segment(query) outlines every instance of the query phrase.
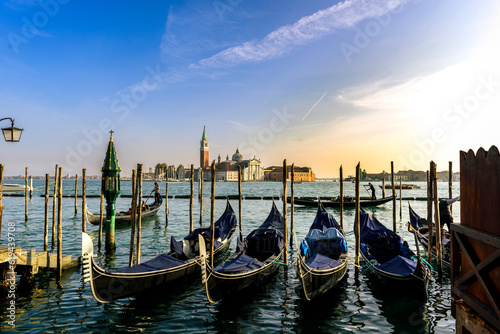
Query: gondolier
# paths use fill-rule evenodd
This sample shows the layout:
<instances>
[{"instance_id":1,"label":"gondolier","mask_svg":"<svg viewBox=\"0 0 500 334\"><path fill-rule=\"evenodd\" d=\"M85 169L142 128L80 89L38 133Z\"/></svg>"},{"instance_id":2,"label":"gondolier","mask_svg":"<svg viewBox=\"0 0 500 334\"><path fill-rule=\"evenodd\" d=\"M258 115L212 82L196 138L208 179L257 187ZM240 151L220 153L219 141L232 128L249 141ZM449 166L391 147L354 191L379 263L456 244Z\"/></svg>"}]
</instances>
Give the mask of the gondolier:
<instances>
[{"instance_id":1,"label":"gondolier","mask_svg":"<svg viewBox=\"0 0 500 334\"><path fill-rule=\"evenodd\" d=\"M155 203L157 203L161 202L160 190L159 186L156 181L154 184L155 199Z\"/></svg>"},{"instance_id":2,"label":"gondolier","mask_svg":"<svg viewBox=\"0 0 500 334\"><path fill-rule=\"evenodd\" d=\"M451 206L454 202L460 199L460 196L454 197L456 198L445 200L440 200L439 204L440 222L441 226L444 226L445 223L449 232L450 230L450 226L453 222L453 217L450 210Z\"/></svg>"},{"instance_id":3,"label":"gondolier","mask_svg":"<svg viewBox=\"0 0 500 334\"><path fill-rule=\"evenodd\" d=\"M371 192L371 194L372 200L376 200L375 189L372 183L370 181L369 184L369 188Z\"/></svg>"}]
</instances>

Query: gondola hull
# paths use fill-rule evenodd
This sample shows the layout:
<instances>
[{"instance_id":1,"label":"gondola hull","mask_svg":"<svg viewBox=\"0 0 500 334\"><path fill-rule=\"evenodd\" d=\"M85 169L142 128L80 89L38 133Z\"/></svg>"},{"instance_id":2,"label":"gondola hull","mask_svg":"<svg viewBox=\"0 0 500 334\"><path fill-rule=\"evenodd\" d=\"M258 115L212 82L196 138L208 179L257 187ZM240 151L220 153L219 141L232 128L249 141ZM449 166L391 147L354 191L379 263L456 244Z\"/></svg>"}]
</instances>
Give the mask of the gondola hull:
<instances>
[{"instance_id":1,"label":"gondola hull","mask_svg":"<svg viewBox=\"0 0 500 334\"><path fill-rule=\"evenodd\" d=\"M341 281L347 272L347 263L344 258L343 262L340 266L327 270L315 270L307 266L302 256L299 256L297 266L298 274L303 290L304 295L307 300L311 300L331 289Z\"/></svg>"},{"instance_id":2,"label":"gondola hull","mask_svg":"<svg viewBox=\"0 0 500 334\"><path fill-rule=\"evenodd\" d=\"M148 218L156 215L160 208L162 204L162 202L156 203L149 206L147 210L142 211L141 215L141 219ZM130 225L131 219L131 215L124 212L115 214L115 225ZM100 225L100 215L91 213L87 210L87 219L90 224L95 225ZM106 219L105 214L103 219Z\"/></svg>"},{"instance_id":3,"label":"gondola hull","mask_svg":"<svg viewBox=\"0 0 500 334\"><path fill-rule=\"evenodd\" d=\"M392 197L387 197L374 200L361 200L360 203L362 207L366 207L375 206L381 205L390 201L394 198ZM318 207L318 200L306 199L294 198L294 205L300 205ZM322 205L326 207L340 208L340 201L321 201ZM343 208L354 208L356 204L354 201L349 201L347 202L343 202ZM287 203L291 203L291 198L287 198Z\"/></svg>"},{"instance_id":4,"label":"gondola hull","mask_svg":"<svg viewBox=\"0 0 500 334\"><path fill-rule=\"evenodd\" d=\"M275 258L274 258L264 266L256 270L245 273L232 274L228 274L216 272L207 267L206 277L208 277L205 283L207 297L210 302L213 303L228 296L233 296L250 288L257 286L266 281L275 274L280 265L283 260L284 250ZM238 255L239 254L234 254L228 260Z\"/></svg>"}]
</instances>

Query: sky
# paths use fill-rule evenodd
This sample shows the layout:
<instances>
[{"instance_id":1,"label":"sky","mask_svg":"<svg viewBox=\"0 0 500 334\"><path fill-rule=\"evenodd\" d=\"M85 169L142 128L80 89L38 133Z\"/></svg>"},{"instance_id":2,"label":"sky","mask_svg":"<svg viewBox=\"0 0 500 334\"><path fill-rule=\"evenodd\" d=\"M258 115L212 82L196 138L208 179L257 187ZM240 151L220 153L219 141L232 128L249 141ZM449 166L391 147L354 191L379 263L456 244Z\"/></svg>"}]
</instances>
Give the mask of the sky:
<instances>
[{"instance_id":1,"label":"sky","mask_svg":"<svg viewBox=\"0 0 500 334\"><path fill-rule=\"evenodd\" d=\"M139 162L147 169L161 163L198 167L201 135L205 126L210 148L210 160L232 155L238 148L245 158L258 157L264 167L283 164L283 159L298 166L310 166L318 177L337 177L341 164L345 174L353 174L357 163L369 173L388 171L393 160L396 170L427 170L432 159L440 170L448 170L448 161L453 161L455 171L459 171L459 152L498 145L498 125L500 106L500 1L416 0L275 1L241 0L189 1L132 1L8 0L0 2L0 118L11 117L24 131L19 143L0 142L0 162L5 165L4 175L22 175L27 166L31 175L53 174L55 164L62 166L64 174L100 174L111 130L123 175L129 175ZM9 121L1 121L0 126L9 126Z\"/></svg>"}]
</instances>

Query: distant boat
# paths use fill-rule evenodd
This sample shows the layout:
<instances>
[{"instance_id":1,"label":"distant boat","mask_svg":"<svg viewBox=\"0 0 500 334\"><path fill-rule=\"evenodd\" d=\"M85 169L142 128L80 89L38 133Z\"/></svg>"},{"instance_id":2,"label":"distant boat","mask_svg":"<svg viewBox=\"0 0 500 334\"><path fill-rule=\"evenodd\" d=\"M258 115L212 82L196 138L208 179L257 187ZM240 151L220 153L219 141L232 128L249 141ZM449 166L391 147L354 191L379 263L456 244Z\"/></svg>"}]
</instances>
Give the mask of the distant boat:
<instances>
[{"instance_id":1,"label":"distant boat","mask_svg":"<svg viewBox=\"0 0 500 334\"><path fill-rule=\"evenodd\" d=\"M162 204L162 200L158 202L155 202L149 205L146 205L141 214L141 219L147 218L156 215ZM116 213L115 218L115 224L120 225L129 225L131 220L131 214L130 210L126 212L122 211L118 213ZM95 225L100 225L100 214L94 214L88 211L88 208L86 208L87 219L90 224ZM106 218L104 213L104 220Z\"/></svg>"},{"instance_id":2,"label":"distant boat","mask_svg":"<svg viewBox=\"0 0 500 334\"><path fill-rule=\"evenodd\" d=\"M3 184L2 188L2 192L25 192L27 188L27 191L30 191L31 188L29 186L25 187L27 186L20 184Z\"/></svg>"},{"instance_id":3,"label":"distant boat","mask_svg":"<svg viewBox=\"0 0 500 334\"><path fill-rule=\"evenodd\" d=\"M391 196L390 197L386 197L378 199L372 200L361 200L360 203L362 207L377 206L389 202L394 198ZM294 205L301 205L318 207L318 201L313 199L306 199L294 198ZM331 200L329 201L322 200L321 202L324 207L340 207L340 201L335 201ZM355 207L355 202L351 197L350 201L346 199L344 200L343 205L345 207ZM289 196L287 199L287 203L291 203L291 199Z\"/></svg>"},{"instance_id":4,"label":"distant boat","mask_svg":"<svg viewBox=\"0 0 500 334\"><path fill-rule=\"evenodd\" d=\"M403 184L401 185L402 189L410 190L413 189L418 189L422 188L418 185L414 184ZM392 185L390 184L385 184L385 189L392 189ZM401 186L397 183L395 183L395 189L399 189L400 187ZM381 186L380 186L381 188L383 187Z\"/></svg>"}]
</instances>

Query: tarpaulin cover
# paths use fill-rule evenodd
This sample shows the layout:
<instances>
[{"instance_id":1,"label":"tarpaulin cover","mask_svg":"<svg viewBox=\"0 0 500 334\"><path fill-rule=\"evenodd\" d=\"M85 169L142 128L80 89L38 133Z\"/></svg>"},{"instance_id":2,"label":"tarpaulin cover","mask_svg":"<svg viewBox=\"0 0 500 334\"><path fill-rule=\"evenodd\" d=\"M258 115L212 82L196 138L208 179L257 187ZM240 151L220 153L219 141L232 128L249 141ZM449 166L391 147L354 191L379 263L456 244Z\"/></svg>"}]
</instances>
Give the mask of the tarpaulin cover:
<instances>
[{"instance_id":1,"label":"tarpaulin cover","mask_svg":"<svg viewBox=\"0 0 500 334\"><path fill-rule=\"evenodd\" d=\"M183 254L183 242L181 241L176 241L174 237L175 236L171 236L171 251L175 252L176 254L181 255Z\"/></svg>"},{"instance_id":2,"label":"tarpaulin cover","mask_svg":"<svg viewBox=\"0 0 500 334\"><path fill-rule=\"evenodd\" d=\"M137 273L153 271L161 270L176 267L184 264L185 262L169 255L165 254L162 254L150 260L145 262L138 265L135 265L131 267L118 270L111 271L109 272L130 273Z\"/></svg>"},{"instance_id":3,"label":"tarpaulin cover","mask_svg":"<svg viewBox=\"0 0 500 334\"><path fill-rule=\"evenodd\" d=\"M321 254L316 254L304 262L310 267L310 268L318 270L324 270L331 269L337 267L342 264L342 262L335 260Z\"/></svg>"},{"instance_id":4,"label":"tarpaulin cover","mask_svg":"<svg viewBox=\"0 0 500 334\"><path fill-rule=\"evenodd\" d=\"M364 211L360 213L360 229L361 231L360 236L361 242L369 245L369 251L379 263L384 263L396 256L401 255L409 258L413 255L406 241L402 240L397 234L383 225L375 218Z\"/></svg>"},{"instance_id":5,"label":"tarpaulin cover","mask_svg":"<svg viewBox=\"0 0 500 334\"><path fill-rule=\"evenodd\" d=\"M338 229L334 228L329 228L325 230L313 229L309 231L305 239L306 242L309 247L310 256L314 256L316 254L322 254L333 258L338 259L341 253L345 253L347 250L347 246L345 241L344 236Z\"/></svg>"},{"instance_id":6,"label":"tarpaulin cover","mask_svg":"<svg viewBox=\"0 0 500 334\"><path fill-rule=\"evenodd\" d=\"M215 239L219 238L224 241L231 231L236 222L236 216L228 200L225 212L221 216L215 223L214 229L215 231ZM210 237L210 228L199 228L196 229L183 239L188 240L198 240L198 234L204 234Z\"/></svg>"},{"instance_id":7,"label":"tarpaulin cover","mask_svg":"<svg viewBox=\"0 0 500 334\"><path fill-rule=\"evenodd\" d=\"M388 261L384 263L379 265L378 269L391 273L395 274L404 275L409 275L413 273L416 269L417 263L412 260L406 258L402 256L396 256Z\"/></svg>"},{"instance_id":8,"label":"tarpaulin cover","mask_svg":"<svg viewBox=\"0 0 500 334\"><path fill-rule=\"evenodd\" d=\"M321 203L318 206L318 210L314 221L310 228L310 230L315 229L321 230L325 230L329 228L333 228L340 229L340 227L336 220L335 220L331 214L326 211Z\"/></svg>"},{"instance_id":9,"label":"tarpaulin cover","mask_svg":"<svg viewBox=\"0 0 500 334\"><path fill-rule=\"evenodd\" d=\"M213 271L223 273L230 273L248 271L256 269L262 267L264 264L256 259L251 257L244 254L241 254L235 258L213 269Z\"/></svg>"},{"instance_id":10,"label":"tarpaulin cover","mask_svg":"<svg viewBox=\"0 0 500 334\"><path fill-rule=\"evenodd\" d=\"M251 233L253 233L258 230L265 230L274 229L278 231L281 236L283 236L283 232L284 224L283 217L277 208L273 200L273 203L272 208L270 213L266 219L257 230L255 230Z\"/></svg>"}]
</instances>

